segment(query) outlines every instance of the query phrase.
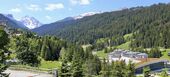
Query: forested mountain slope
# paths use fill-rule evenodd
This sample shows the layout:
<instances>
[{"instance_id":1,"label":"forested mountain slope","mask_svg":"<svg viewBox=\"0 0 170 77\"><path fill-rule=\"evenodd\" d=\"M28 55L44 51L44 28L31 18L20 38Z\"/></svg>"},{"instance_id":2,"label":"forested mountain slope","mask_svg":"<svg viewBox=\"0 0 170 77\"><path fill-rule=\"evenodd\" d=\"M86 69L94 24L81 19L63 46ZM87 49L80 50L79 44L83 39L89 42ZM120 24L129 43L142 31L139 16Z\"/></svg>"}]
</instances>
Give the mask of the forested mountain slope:
<instances>
[{"instance_id":1,"label":"forested mountain slope","mask_svg":"<svg viewBox=\"0 0 170 77\"><path fill-rule=\"evenodd\" d=\"M146 47L161 46L165 47L165 45L167 46L170 42L168 37L170 37L170 30L169 32L170 26L170 4L157 4L147 7L137 7L128 9L120 10L121 11L106 12L101 14L97 14L92 16L85 17L81 19L61 22L56 22L51 24L47 24L39 28L34 29L33 31L34 31L41 35L54 35L72 42L76 42L80 44L95 43L97 39L102 38L113 38L119 37L119 38L126 34L130 33L134 33L133 34L135 40L132 40L133 45L131 46L135 47L139 47L141 46Z\"/></svg>"}]
</instances>

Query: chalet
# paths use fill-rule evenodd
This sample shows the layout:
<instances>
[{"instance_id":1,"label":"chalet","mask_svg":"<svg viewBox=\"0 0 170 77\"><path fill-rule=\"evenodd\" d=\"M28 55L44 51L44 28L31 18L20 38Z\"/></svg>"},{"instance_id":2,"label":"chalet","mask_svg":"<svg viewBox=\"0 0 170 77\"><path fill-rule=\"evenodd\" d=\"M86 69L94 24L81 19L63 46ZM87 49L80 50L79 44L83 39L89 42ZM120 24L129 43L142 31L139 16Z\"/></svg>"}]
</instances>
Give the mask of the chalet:
<instances>
[{"instance_id":1,"label":"chalet","mask_svg":"<svg viewBox=\"0 0 170 77\"><path fill-rule=\"evenodd\" d=\"M146 53L136 52L135 52L128 50L117 49L113 51L114 52L109 53L108 58L110 62L112 61L123 60L128 64L129 61L133 61L131 62L136 63L141 62L136 59L143 59L148 58L148 55Z\"/></svg>"},{"instance_id":2,"label":"chalet","mask_svg":"<svg viewBox=\"0 0 170 77\"><path fill-rule=\"evenodd\" d=\"M108 54L108 56L109 62L116 61L123 61L121 60L125 61L126 64L128 64L130 60L132 63L135 63L135 66L136 74L139 74L143 72L143 68L146 67L150 67L151 71L157 70L160 69L167 67L168 60L156 58L148 58L148 56L146 53L136 52L135 52L128 50L117 49L112 52Z\"/></svg>"}]
</instances>

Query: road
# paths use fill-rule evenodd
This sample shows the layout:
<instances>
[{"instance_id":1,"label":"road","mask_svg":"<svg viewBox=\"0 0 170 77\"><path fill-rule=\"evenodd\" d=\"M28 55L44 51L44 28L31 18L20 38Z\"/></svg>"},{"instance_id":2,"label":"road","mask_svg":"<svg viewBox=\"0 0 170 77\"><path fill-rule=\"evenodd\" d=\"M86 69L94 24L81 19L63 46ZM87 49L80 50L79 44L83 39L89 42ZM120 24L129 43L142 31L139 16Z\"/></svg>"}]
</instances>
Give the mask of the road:
<instances>
[{"instance_id":1,"label":"road","mask_svg":"<svg viewBox=\"0 0 170 77\"><path fill-rule=\"evenodd\" d=\"M10 73L9 77L52 77L52 75L43 73L38 73L26 71L14 70L7 70L4 72L9 73Z\"/></svg>"}]
</instances>

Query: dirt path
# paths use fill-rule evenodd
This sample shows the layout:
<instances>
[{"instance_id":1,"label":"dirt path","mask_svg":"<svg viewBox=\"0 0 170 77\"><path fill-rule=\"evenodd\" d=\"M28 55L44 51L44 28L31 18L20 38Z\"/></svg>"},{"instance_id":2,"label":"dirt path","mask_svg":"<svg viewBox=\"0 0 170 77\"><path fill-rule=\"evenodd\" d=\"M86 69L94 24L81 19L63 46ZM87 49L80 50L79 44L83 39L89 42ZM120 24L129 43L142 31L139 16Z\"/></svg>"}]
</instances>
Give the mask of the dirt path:
<instances>
[{"instance_id":1,"label":"dirt path","mask_svg":"<svg viewBox=\"0 0 170 77\"><path fill-rule=\"evenodd\" d=\"M9 73L10 73L9 77L52 77L52 75L43 73L38 73L26 71L14 70L7 70L4 72Z\"/></svg>"}]
</instances>

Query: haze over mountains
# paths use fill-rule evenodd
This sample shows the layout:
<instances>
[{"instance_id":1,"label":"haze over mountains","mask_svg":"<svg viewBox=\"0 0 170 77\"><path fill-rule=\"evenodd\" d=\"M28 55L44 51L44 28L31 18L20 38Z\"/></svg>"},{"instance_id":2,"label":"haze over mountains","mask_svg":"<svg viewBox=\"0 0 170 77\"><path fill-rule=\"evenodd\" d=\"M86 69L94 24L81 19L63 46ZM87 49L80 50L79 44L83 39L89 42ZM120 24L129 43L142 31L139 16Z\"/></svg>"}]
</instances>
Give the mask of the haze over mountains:
<instances>
[{"instance_id":1,"label":"haze over mountains","mask_svg":"<svg viewBox=\"0 0 170 77\"><path fill-rule=\"evenodd\" d=\"M16 23L16 25L20 26L20 28L28 29L32 29L37 28L43 25L42 23L35 18L34 17L26 16L25 16L20 19L13 18L15 17L11 14L1 14L4 15L6 17L8 17L6 18L11 20L11 22ZM86 12L88 13L84 13L77 16L71 17L67 17L61 20L60 20L56 22L61 22L62 21L63 22L64 21L77 20L87 16L90 16L101 13L102 12ZM14 25L13 27L15 27ZM16 28L18 28L17 26Z\"/></svg>"},{"instance_id":2,"label":"haze over mountains","mask_svg":"<svg viewBox=\"0 0 170 77\"><path fill-rule=\"evenodd\" d=\"M14 24L9 26L12 26L10 27L16 28L29 29L31 29L39 27L42 25L38 20L33 17L26 16L20 19L21 20L14 18L15 17L11 14L1 14L2 17L1 20L5 20L8 24L8 22Z\"/></svg>"},{"instance_id":3,"label":"haze over mountains","mask_svg":"<svg viewBox=\"0 0 170 77\"><path fill-rule=\"evenodd\" d=\"M169 29L168 25L170 22L170 4L165 4L159 3L161 4L155 4L151 6L147 7L139 7L129 8L117 11L100 13L88 13L73 17L68 17L62 20L57 21L49 24L39 25L39 22L34 22L35 19L33 18L26 17L28 24L35 24L34 26L26 26L32 29L32 31L40 35L52 35L72 42L76 42L82 44L94 43L98 40L102 38L113 39L117 40L124 36L126 34L130 34L128 33L134 34L135 31L134 39L138 39L136 45L137 43L139 47L142 43L142 45L147 45L145 44L148 38L149 41L150 39L151 38L155 38L151 41L148 42L153 45L145 46L147 47L155 45L161 45L159 41L167 40L166 39L166 37L154 34L158 32L164 34L166 34L161 32L168 31L163 29ZM8 15L8 17L1 15L1 19L4 18L2 19L8 20L8 24L16 27L17 28L25 28L25 26L19 24L25 24L22 22L18 23L17 21L12 19L13 17L12 15ZM123 41L119 40L120 44L121 43ZM154 42L154 43L152 41L156 41L159 43ZM162 37L161 39L156 37ZM32 23L28 22L31 21L32 19ZM150 37L152 36L150 35L156 35L154 36ZM137 36L139 37L135 37L135 35ZM145 38L145 40L141 39ZM147 32L150 31L152 32ZM147 33L142 33L145 32ZM151 33L154 32L153 34ZM140 37L142 38L137 38Z\"/></svg>"},{"instance_id":4,"label":"haze over mountains","mask_svg":"<svg viewBox=\"0 0 170 77\"><path fill-rule=\"evenodd\" d=\"M18 28L27 29L23 24L12 18L14 17L12 15L8 15L0 14L0 20L1 22L5 22L8 26L14 28Z\"/></svg>"}]
</instances>

